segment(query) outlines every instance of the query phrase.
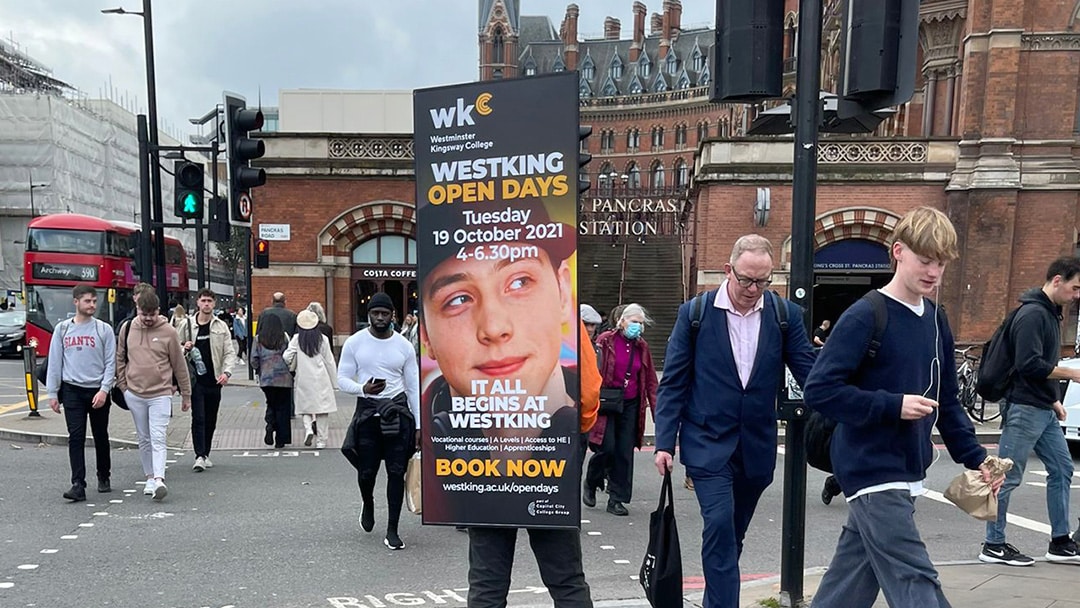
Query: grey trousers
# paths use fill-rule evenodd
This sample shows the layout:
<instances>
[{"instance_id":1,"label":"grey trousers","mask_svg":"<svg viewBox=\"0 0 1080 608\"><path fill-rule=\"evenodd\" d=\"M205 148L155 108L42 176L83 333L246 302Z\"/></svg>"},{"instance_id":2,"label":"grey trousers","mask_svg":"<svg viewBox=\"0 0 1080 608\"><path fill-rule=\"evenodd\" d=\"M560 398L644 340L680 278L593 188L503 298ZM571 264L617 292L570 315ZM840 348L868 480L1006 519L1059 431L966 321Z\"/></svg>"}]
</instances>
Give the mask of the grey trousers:
<instances>
[{"instance_id":1,"label":"grey trousers","mask_svg":"<svg viewBox=\"0 0 1080 608\"><path fill-rule=\"evenodd\" d=\"M861 496L849 502L849 518L843 529L832 561L813 599L812 608L871 608L881 590L891 608L951 608L942 591L938 576L914 522L915 500L907 490L890 490Z\"/></svg>"}]
</instances>

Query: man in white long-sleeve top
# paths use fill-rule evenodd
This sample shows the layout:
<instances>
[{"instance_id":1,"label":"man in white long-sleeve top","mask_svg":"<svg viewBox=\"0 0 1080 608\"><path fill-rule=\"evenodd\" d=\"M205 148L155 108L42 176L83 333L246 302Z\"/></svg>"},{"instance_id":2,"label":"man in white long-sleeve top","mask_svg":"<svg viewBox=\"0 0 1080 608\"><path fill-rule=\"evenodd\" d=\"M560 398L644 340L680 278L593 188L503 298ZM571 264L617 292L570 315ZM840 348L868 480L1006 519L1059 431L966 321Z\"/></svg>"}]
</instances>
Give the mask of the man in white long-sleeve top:
<instances>
[{"instance_id":1,"label":"man in white long-sleeve top","mask_svg":"<svg viewBox=\"0 0 1080 608\"><path fill-rule=\"evenodd\" d=\"M386 293L376 293L367 305L370 326L350 336L344 345L338 370L338 382L341 390L357 396L357 405L342 451L358 472L358 482L363 504L359 520L364 532L370 532L374 526L374 486L380 462L386 462L388 515L384 544L392 551L406 547L398 534L398 523L405 492L405 475L409 460L416 450L419 434L419 374L417 358L411 342L392 329L393 303Z\"/></svg>"}]
</instances>

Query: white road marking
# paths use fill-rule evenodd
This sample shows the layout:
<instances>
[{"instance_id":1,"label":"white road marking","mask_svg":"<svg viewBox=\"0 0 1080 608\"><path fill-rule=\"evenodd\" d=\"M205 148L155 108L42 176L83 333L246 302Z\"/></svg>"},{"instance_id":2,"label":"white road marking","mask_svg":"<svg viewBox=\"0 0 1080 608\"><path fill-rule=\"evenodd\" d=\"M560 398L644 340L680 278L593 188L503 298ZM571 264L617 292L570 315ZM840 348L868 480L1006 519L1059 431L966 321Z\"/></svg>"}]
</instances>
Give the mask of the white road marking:
<instances>
[{"instance_id":1,"label":"white road marking","mask_svg":"<svg viewBox=\"0 0 1080 608\"><path fill-rule=\"evenodd\" d=\"M603 534L599 531L589 531L588 530L587 535L592 536L600 536Z\"/></svg>"},{"instance_id":2,"label":"white road marking","mask_svg":"<svg viewBox=\"0 0 1080 608\"><path fill-rule=\"evenodd\" d=\"M110 513L102 511L101 511L100 512L96 512L92 514L95 516L106 516Z\"/></svg>"},{"instance_id":3,"label":"white road marking","mask_svg":"<svg viewBox=\"0 0 1080 608\"><path fill-rule=\"evenodd\" d=\"M17 566L17 569L22 570L34 570L40 567L36 564L24 564L22 565Z\"/></svg>"},{"instance_id":4,"label":"white road marking","mask_svg":"<svg viewBox=\"0 0 1080 608\"><path fill-rule=\"evenodd\" d=\"M92 523L81 523L77 525L83 528L89 528L94 526L94 524Z\"/></svg>"},{"instance_id":5,"label":"white road marking","mask_svg":"<svg viewBox=\"0 0 1080 608\"><path fill-rule=\"evenodd\" d=\"M1048 486L1046 482L1025 482L1025 485L1029 485L1031 486L1044 488ZM1080 485L1071 485L1070 488L1075 490L1076 489L1080 489Z\"/></svg>"},{"instance_id":6,"label":"white road marking","mask_svg":"<svg viewBox=\"0 0 1080 608\"><path fill-rule=\"evenodd\" d=\"M15 584L12 582L0 582L0 589L8 589L13 588Z\"/></svg>"},{"instance_id":7,"label":"white road marking","mask_svg":"<svg viewBox=\"0 0 1080 608\"><path fill-rule=\"evenodd\" d=\"M54 554L58 552L60 550L56 549L44 549L40 551L40 553L45 554Z\"/></svg>"},{"instance_id":8,"label":"white road marking","mask_svg":"<svg viewBox=\"0 0 1080 608\"><path fill-rule=\"evenodd\" d=\"M615 548L615 546L609 545L602 545L601 548L603 550L614 550Z\"/></svg>"},{"instance_id":9,"label":"white road marking","mask_svg":"<svg viewBox=\"0 0 1080 608\"><path fill-rule=\"evenodd\" d=\"M1009 513L1007 516L1007 523L1047 535L1051 535L1051 527L1047 524ZM932 490L927 490L925 497L944 504L952 505L953 504L940 493Z\"/></svg>"},{"instance_id":10,"label":"white road marking","mask_svg":"<svg viewBox=\"0 0 1080 608\"><path fill-rule=\"evenodd\" d=\"M76 535L64 535L59 538L62 540L74 540L78 538L78 536Z\"/></svg>"},{"instance_id":11,"label":"white road marking","mask_svg":"<svg viewBox=\"0 0 1080 608\"><path fill-rule=\"evenodd\" d=\"M618 564L628 564L632 563L628 560L623 559L619 559L617 560L613 560L613 563Z\"/></svg>"},{"instance_id":12,"label":"white road marking","mask_svg":"<svg viewBox=\"0 0 1080 608\"><path fill-rule=\"evenodd\" d=\"M123 502L123 500L119 499L115 499L108 501L112 504L122 504Z\"/></svg>"}]
</instances>

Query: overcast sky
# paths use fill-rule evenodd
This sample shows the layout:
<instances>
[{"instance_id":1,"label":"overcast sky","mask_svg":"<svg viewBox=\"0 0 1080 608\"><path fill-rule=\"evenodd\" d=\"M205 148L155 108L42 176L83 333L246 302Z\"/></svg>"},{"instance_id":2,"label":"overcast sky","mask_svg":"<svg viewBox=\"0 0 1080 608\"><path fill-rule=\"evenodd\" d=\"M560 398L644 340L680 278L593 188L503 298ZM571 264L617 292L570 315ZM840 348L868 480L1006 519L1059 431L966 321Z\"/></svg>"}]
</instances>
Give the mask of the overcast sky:
<instances>
[{"instance_id":1,"label":"overcast sky","mask_svg":"<svg viewBox=\"0 0 1080 608\"><path fill-rule=\"evenodd\" d=\"M277 90L301 88L364 89L409 89L477 79L478 0L158 0L152 5L159 118L188 134L187 118L202 115L220 101L223 89L239 92L253 105L261 94L264 105L277 105ZM95 97L108 92L110 79L117 96L137 97L143 110L146 103L142 20L136 16L100 14L100 9L121 6L129 10L141 10L141 0L0 0L0 22L6 27L0 34L52 70L54 76ZM579 34L601 36L605 15L621 19L624 37L633 25L632 0L580 0ZM557 30L568 2L561 0L520 0L524 15L548 15ZM706 25L713 20L713 2L683 0L683 27ZM662 0L646 1L650 13L662 11ZM246 18L243 29L232 29L232 24Z\"/></svg>"}]
</instances>

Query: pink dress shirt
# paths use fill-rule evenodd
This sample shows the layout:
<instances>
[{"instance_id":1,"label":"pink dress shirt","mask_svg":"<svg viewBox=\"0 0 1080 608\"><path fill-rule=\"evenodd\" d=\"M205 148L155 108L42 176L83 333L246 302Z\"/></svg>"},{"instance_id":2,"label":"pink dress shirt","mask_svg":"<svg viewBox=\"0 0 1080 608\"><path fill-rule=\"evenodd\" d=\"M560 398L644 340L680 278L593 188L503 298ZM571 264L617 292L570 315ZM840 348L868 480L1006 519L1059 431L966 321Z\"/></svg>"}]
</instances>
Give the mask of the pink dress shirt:
<instances>
[{"instance_id":1,"label":"pink dress shirt","mask_svg":"<svg viewBox=\"0 0 1080 608\"><path fill-rule=\"evenodd\" d=\"M713 306L726 311L729 337L731 349L742 386L746 389L754 364L759 338L762 313L764 306L764 294L760 297L752 310L744 315L736 311L731 301L728 291L728 281L725 279L718 290Z\"/></svg>"}]
</instances>

